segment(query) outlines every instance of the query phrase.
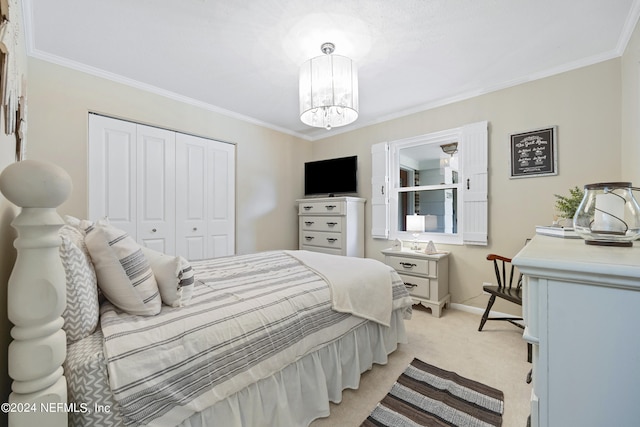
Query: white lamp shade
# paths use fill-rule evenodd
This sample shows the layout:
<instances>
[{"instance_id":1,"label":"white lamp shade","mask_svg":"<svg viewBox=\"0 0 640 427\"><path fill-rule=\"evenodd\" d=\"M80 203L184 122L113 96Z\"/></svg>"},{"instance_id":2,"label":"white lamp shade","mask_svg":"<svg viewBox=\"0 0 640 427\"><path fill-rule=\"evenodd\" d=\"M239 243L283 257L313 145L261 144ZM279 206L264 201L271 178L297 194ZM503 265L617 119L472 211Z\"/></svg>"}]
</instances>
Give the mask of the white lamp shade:
<instances>
[{"instance_id":1,"label":"white lamp shade","mask_svg":"<svg viewBox=\"0 0 640 427\"><path fill-rule=\"evenodd\" d=\"M343 126L349 124L356 120L358 116L358 83L356 66L351 59L340 55L327 54L310 59L303 64L300 69L299 85L300 117L301 121L309 126L329 128Z\"/></svg>"},{"instance_id":2,"label":"white lamp shade","mask_svg":"<svg viewBox=\"0 0 640 427\"><path fill-rule=\"evenodd\" d=\"M406 215L406 231L417 232L424 232L425 228L425 215Z\"/></svg>"}]
</instances>

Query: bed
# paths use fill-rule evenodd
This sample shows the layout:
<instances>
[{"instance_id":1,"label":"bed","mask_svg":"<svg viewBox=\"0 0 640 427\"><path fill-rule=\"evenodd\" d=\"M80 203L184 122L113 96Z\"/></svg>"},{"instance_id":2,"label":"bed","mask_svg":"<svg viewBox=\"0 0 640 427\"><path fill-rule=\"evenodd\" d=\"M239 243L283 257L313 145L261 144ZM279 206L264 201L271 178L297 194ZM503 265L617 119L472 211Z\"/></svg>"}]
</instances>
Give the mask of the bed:
<instances>
[{"instance_id":1,"label":"bed","mask_svg":"<svg viewBox=\"0 0 640 427\"><path fill-rule=\"evenodd\" d=\"M9 350L9 372L14 381L9 421L15 425L32 425L38 419L43 425L102 426L202 426L213 425L236 426L306 426L315 419L329 415L329 402L341 402L342 389L358 387L361 374L376 364L386 364L388 355L406 340L404 320L410 318L412 301L396 271L377 261L300 251L272 251L199 261L190 261L137 247L124 233L105 222L92 223L67 217L63 221L55 210L70 193L70 180L64 171L48 163L28 160L9 166L0 177L0 189L10 201L24 208L12 224L18 231L18 256L9 283L8 299L13 341ZM130 285L107 286L105 276L127 276ZM110 246L113 252L105 267L101 255ZM127 266L123 275L116 265ZM148 285L151 274L156 287ZM39 409L25 414L24 408ZM36 294L45 301L31 298Z\"/></svg>"}]
</instances>

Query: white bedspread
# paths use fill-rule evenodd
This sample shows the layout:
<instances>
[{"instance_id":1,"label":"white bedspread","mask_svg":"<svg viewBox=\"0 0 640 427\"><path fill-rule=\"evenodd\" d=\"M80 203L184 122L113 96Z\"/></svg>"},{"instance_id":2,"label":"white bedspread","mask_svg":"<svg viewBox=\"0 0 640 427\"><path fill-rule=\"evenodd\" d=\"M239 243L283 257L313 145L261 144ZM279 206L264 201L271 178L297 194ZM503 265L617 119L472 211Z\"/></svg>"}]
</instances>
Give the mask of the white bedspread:
<instances>
[{"instance_id":1,"label":"white bedspread","mask_svg":"<svg viewBox=\"0 0 640 427\"><path fill-rule=\"evenodd\" d=\"M367 320L331 309L329 285L315 271L305 266L296 258L282 251L214 259L191 263L201 283L195 287L191 305L179 308L163 307L160 315L147 317L128 315L107 302L101 309L101 321L111 390L122 409L123 420L126 425L174 426L184 419L264 378L268 378L286 366L354 330ZM410 298L400 278L396 273L393 283L394 308L405 307L409 314L411 307Z\"/></svg>"},{"instance_id":2,"label":"white bedspread","mask_svg":"<svg viewBox=\"0 0 640 427\"><path fill-rule=\"evenodd\" d=\"M301 250L299 251L285 251L324 278L330 287L332 307L336 311L350 314L388 326L390 323L392 307L392 276L393 268L373 259L348 257Z\"/></svg>"}]
</instances>

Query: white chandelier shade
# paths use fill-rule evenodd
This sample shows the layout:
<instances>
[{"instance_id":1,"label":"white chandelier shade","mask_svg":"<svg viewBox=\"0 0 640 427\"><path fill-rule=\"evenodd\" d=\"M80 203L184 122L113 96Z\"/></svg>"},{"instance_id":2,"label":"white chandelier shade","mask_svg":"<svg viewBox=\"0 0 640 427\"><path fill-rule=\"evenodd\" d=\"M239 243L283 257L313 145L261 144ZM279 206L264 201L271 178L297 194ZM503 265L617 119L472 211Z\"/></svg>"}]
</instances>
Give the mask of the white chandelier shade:
<instances>
[{"instance_id":1,"label":"white chandelier shade","mask_svg":"<svg viewBox=\"0 0 640 427\"><path fill-rule=\"evenodd\" d=\"M300 117L301 121L310 126L329 129L350 124L358 118L358 80L356 67L351 59L343 56L330 54L333 50L333 45L325 48L328 43L321 48L327 54L310 59L303 64L300 69L299 85Z\"/></svg>"}]
</instances>

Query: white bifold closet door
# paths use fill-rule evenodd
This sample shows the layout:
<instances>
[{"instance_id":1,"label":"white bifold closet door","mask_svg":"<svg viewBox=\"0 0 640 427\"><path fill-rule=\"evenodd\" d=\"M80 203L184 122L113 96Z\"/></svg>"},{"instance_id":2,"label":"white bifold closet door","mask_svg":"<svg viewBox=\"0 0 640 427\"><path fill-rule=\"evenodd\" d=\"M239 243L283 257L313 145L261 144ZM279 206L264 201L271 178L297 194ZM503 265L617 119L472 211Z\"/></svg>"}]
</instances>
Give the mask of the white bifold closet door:
<instances>
[{"instance_id":1,"label":"white bifold closet door","mask_svg":"<svg viewBox=\"0 0 640 427\"><path fill-rule=\"evenodd\" d=\"M175 172L175 132L148 126L137 125L137 165L136 178L137 200L137 241L145 246L163 253L174 253L176 236L175 225L176 212L175 207Z\"/></svg>"},{"instance_id":2,"label":"white bifold closet door","mask_svg":"<svg viewBox=\"0 0 640 427\"><path fill-rule=\"evenodd\" d=\"M236 228L234 210L235 196L233 190L235 186L234 160L235 156L235 149L233 145L209 140L186 134L176 134L176 164L177 168L176 185L176 251L189 259L197 259L217 257L234 253L234 234L228 232Z\"/></svg>"},{"instance_id":3,"label":"white bifold closet door","mask_svg":"<svg viewBox=\"0 0 640 427\"><path fill-rule=\"evenodd\" d=\"M124 229L140 243L153 249L169 254L178 254L192 260L229 255L235 253L235 146L230 144L121 120L89 114L89 218L93 220L106 216L114 226Z\"/></svg>"}]
</instances>

